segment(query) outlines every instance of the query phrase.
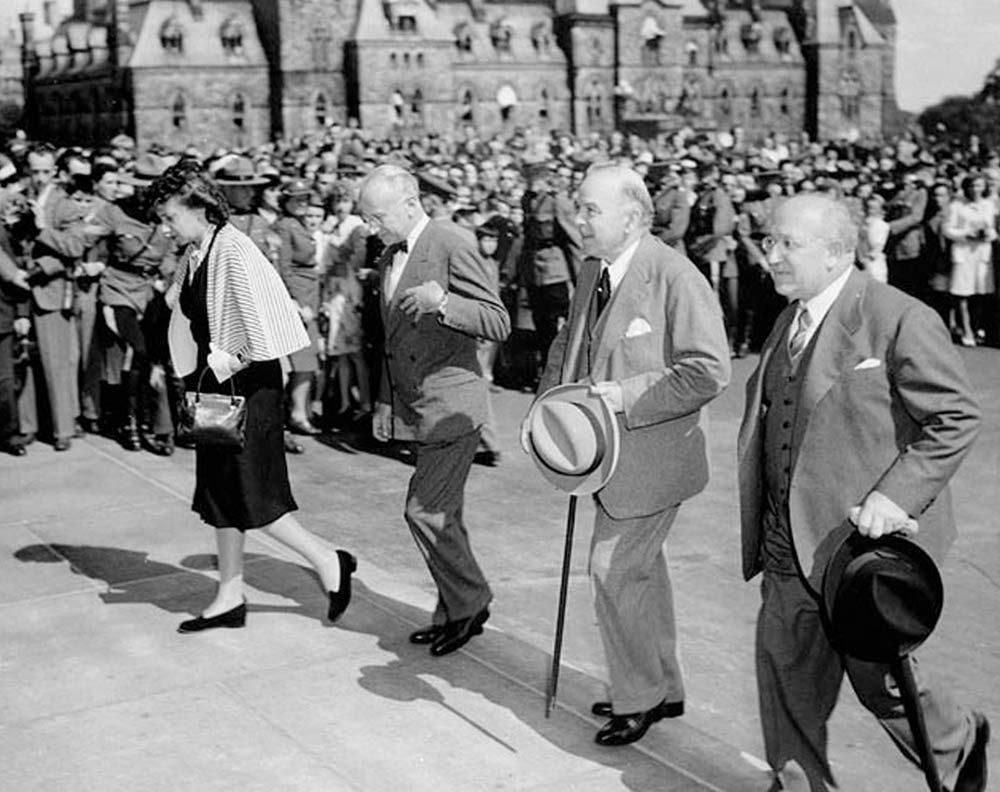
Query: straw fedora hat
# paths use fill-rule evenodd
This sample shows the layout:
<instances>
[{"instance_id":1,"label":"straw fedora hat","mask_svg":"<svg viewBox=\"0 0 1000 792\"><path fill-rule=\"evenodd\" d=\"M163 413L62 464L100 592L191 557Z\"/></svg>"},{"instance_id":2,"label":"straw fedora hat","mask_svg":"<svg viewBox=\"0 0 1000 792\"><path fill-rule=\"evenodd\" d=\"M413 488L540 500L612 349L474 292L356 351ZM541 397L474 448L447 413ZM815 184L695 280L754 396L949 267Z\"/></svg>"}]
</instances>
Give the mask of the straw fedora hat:
<instances>
[{"instance_id":1,"label":"straw fedora hat","mask_svg":"<svg viewBox=\"0 0 1000 792\"><path fill-rule=\"evenodd\" d=\"M832 643L843 655L874 662L889 662L912 652L930 636L942 611L944 594L941 576L933 560L918 544L897 534L871 540L852 529L836 548L825 568L822 584L822 600Z\"/></svg>"},{"instance_id":2,"label":"straw fedora hat","mask_svg":"<svg viewBox=\"0 0 1000 792\"><path fill-rule=\"evenodd\" d=\"M616 468L620 451L620 432L616 418L604 397L591 394L587 383L572 383L557 386L543 393L532 406L527 418L529 429L529 453L542 475L559 489L571 495L583 495L595 493L609 481Z\"/></svg>"},{"instance_id":3,"label":"straw fedora hat","mask_svg":"<svg viewBox=\"0 0 1000 792\"><path fill-rule=\"evenodd\" d=\"M232 154L220 159L214 172L215 181L221 186L263 186L270 183L270 179L257 173L252 160L248 157Z\"/></svg>"}]
</instances>

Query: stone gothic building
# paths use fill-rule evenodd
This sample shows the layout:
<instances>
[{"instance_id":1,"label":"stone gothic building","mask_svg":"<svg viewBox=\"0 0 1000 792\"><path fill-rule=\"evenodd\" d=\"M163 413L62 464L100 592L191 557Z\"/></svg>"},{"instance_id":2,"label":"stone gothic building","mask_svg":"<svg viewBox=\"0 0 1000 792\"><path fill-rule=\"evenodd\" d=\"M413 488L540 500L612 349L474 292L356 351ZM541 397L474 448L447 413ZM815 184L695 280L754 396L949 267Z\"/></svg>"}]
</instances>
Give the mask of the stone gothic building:
<instances>
[{"instance_id":1,"label":"stone gothic building","mask_svg":"<svg viewBox=\"0 0 1000 792\"><path fill-rule=\"evenodd\" d=\"M94 0L75 0L73 15L45 40L36 40L31 15L22 15L27 123L32 134L64 141L95 142L125 130L143 146L153 142L204 147L255 145L279 135L297 136L352 117L375 134L447 132L471 123L486 133L521 127L570 130L582 134L618 128L650 135L687 126L710 131L742 127L751 141L773 132L808 132L822 138L854 133L875 137L895 133L898 121L894 84L896 20L888 0Z\"/></svg>"}]
</instances>

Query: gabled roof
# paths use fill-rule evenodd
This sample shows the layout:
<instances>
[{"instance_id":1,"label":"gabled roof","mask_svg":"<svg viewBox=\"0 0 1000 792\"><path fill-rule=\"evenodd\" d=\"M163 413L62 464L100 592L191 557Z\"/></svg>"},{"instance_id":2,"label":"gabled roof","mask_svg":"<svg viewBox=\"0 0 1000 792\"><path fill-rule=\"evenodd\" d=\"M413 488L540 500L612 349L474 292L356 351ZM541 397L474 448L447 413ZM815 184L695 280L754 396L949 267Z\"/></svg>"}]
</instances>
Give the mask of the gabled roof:
<instances>
[{"instance_id":1,"label":"gabled roof","mask_svg":"<svg viewBox=\"0 0 1000 792\"><path fill-rule=\"evenodd\" d=\"M216 0L201 3L200 19L195 16L190 3L171 0L148 0L148 2L134 3L130 9L132 52L127 65L132 68L167 67L181 69L196 67L254 66L267 67L267 59L258 37L256 25L249 0ZM222 44L221 33L224 25L232 19L242 28L242 48L239 54L228 54ZM183 52L177 55L166 52L160 41L161 31L169 24L177 24L183 30Z\"/></svg>"},{"instance_id":2,"label":"gabled roof","mask_svg":"<svg viewBox=\"0 0 1000 792\"><path fill-rule=\"evenodd\" d=\"M409 41L419 41L424 42L439 41L454 42L454 36L450 25L442 19L437 10L424 0L396 0L384 3L380 0L361 0L355 29L351 38L360 41L391 41L398 40L402 45ZM414 16L417 30L415 34L405 34L393 30L383 9L391 5L397 15Z\"/></svg>"},{"instance_id":3,"label":"gabled roof","mask_svg":"<svg viewBox=\"0 0 1000 792\"><path fill-rule=\"evenodd\" d=\"M816 11L816 41L820 44L839 44L842 38L844 22L848 18L852 18L857 22L859 33L864 44L868 46L884 45L886 41L859 6L857 0L818 0Z\"/></svg>"},{"instance_id":4,"label":"gabled roof","mask_svg":"<svg viewBox=\"0 0 1000 792\"><path fill-rule=\"evenodd\" d=\"M871 22L877 26L886 25L893 25L897 23L896 16L892 7L891 0L856 0L858 6L860 7Z\"/></svg>"}]
</instances>

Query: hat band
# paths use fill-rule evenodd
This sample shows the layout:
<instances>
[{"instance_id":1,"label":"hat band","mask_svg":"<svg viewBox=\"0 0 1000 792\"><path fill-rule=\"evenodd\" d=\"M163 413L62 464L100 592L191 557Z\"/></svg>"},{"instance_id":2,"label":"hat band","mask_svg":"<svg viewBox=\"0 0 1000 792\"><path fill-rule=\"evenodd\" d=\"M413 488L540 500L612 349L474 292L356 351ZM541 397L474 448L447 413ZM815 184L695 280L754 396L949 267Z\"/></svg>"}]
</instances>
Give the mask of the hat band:
<instances>
[{"instance_id":1,"label":"hat band","mask_svg":"<svg viewBox=\"0 0 1000 792\"><path fill-rule=\"evenodd\" d=\"M219 181L236 182L249 182L261 179L262 178L254 174L244 175L239 175L221 174L217 177Z\"/></svg>"},{"instance_id":2,"label":"hat band","mask_svg":"<svg viewBox=\"0 0 1000 792\"><path fill-rule=\"evenodd\" d=\"M604 459L606 451L605 435L602 426L592 412L575 402L569 402L583 414L592 427L596 443L594 458L591 464L577 475L582 477L588 475L598 468ZM549 470L558 475L566 475L566 471L554 467L548 463L540 452L532 439L532 446L535 451L535 457Z\"/></svg>"}]
</instances>

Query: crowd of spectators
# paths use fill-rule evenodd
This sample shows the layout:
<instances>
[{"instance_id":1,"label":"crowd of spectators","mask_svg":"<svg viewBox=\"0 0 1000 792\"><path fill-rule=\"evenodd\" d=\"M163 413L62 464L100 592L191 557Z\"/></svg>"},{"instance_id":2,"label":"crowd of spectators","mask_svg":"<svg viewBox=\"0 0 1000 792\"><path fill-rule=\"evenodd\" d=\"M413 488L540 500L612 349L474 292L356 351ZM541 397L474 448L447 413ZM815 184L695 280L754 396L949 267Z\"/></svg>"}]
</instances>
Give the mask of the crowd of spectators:
<instances>
[{"instance_id":1,"label":"crowd of spectators","mask_svg":"<svg viewBox=\"0 0 1000 792\"><path fill-rule=\"evenodd\" d=\"M171 164L183 158L198 160L223 189L232 208L230 221L254 241L279 271L313 343L286 361L288 451L302 452L294 437L364 422L372 409L372 388L381 365L380 284L375 268L380 246L355 208L357 181L379 163L397 162L417 174L428 215L452 220L475 236L480 254L493 266L514 330L506 344L480 343L482 374L495 387L534 389L549 345L564 321L582 260L574 193L591 162L625 161L645 178L654 197L653 234L689 257L710 281L720 300L734 358L759 349L784 301L772 289L768 260L768 216L781 197L811 191L831 193L849 204L861 228L856 266L934 305L959 345L1000 344L995 272L1000 204L1000 153L932 145L909 134L884 144L850 140L819 142L776 135L750 143L740 129L711 134L684 130L649 141L619 132L585 136L517 130L506 136L483 137L469 126L452 136L371 137L355 125L333 125L320 134L236 151L171 150L159 145L140 152L126 134L95 148L56 148L17 136L7 142L0 164L0 450L19 456L36 436L48 439L61 451L84 432L113 435L127 449L167 455L185 439L176 432L176 406L184 388L171 371L167 349L167 284L183 251L142 201L144 189ZM485 458L498 458L487 431Z\"/></svg>"}]
</instances>

